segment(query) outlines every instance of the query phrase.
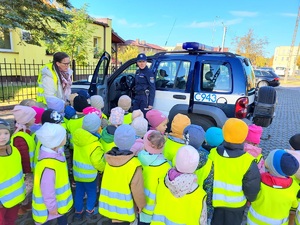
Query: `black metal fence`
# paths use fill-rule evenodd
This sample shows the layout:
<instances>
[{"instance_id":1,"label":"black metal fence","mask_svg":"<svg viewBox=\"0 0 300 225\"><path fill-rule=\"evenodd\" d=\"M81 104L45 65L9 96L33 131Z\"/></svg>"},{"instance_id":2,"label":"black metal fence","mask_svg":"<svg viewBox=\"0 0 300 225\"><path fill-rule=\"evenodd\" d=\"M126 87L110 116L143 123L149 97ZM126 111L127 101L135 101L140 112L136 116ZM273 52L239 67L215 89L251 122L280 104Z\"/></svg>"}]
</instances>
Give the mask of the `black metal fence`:
<instances>
[{"instance_id":1,"label":"black metal fence","mask_svg":"<svg viewBox=\"0 0 300 225\"><path fill-rule=\"evenodd\" d=\"M0 107L4 106L17 104L23 100L28 99L36 99L37 85L37 78L40 70L43 65L49 62L42 62L38 63L35 61L29 62L25 60L23 63L11 62L7 62L4 58L3 62L0 62L0 79L1 83L0 90ZM85 65L80 65L73 61L71 65L74 74L73 79L74 81L78 80L87 79L89 75L92 75L96 66L96 63Z\"/></svg>"}]
</instances>

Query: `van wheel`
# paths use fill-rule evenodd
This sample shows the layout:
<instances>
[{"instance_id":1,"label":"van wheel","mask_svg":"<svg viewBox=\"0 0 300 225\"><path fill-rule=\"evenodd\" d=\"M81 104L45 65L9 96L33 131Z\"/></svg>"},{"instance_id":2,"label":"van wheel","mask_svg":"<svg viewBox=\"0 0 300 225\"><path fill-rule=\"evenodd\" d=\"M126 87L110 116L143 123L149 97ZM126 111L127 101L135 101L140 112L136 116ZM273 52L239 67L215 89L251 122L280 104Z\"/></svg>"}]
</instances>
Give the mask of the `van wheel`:
<instances>
[{"instance_id":1,"label":"van wheel","mask_svg":"<svg viewBox=\"0 0 300 225\"><path fill-rule=\"evenodd\" d=\"M213 119L207 116L200 115L194 114L190 114L188 115L191 120L191 123L194 124L201 126L205 131L209 128L211 127L215 127L216 125Z\"/></svg>"}]
</instances>

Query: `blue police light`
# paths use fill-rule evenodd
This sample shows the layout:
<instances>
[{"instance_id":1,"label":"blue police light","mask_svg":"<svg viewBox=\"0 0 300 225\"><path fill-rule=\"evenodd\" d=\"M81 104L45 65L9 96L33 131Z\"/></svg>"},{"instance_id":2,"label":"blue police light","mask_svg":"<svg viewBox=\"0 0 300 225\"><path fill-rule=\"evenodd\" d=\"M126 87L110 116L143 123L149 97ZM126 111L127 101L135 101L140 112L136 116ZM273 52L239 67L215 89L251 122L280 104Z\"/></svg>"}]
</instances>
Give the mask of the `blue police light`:
<instances>
[{"instance_id":1,"label":"blue police light","mask_svg":"<svg viewBox=\"0 0 300 225\"><path fill-rule=\"evenodd\" d=\"M195 42L185 42L184 44L183 42L182 48L186 50L198 50L199 48L199 43Z\"/></svg>"}]
</instances>

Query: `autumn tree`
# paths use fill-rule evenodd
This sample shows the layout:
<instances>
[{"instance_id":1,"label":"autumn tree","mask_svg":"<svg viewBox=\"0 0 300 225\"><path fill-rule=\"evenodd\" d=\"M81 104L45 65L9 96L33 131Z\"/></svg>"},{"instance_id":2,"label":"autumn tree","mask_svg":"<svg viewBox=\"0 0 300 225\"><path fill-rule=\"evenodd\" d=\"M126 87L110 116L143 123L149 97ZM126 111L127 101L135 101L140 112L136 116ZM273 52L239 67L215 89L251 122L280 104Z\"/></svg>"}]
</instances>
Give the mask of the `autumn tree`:
<instances>
[{"instance_id":1,"label":"autumn tree","mask_svg":"<svg viewBox=\"0 0 300 225\"><path fill-rule=\"evenodd\" d=\"M255 37L255 35L253 29L249 29L248 33L241 37L236 37L234 38L232 43L235 47L235 51L236 53L241 55L250 59L253 65L257 65L258 61L260 64L260 57L264 57L265 53L265 48L269 43L266 37L264 38L259 38Z\"/></svg>"},{"instance_id":2,"label":"autumn tree","mask_svg":"<svg viewBox=\"0 0 300 225\"><path fill-rule=\"evenodd\" d=\"M53 40L60 41L62 35L57 28L61 27L65 27L67 23L71 21L72 16L66 13L60 8L73 8L68 0L58 0L54 1L44 0L1 0L0 9L0 32L3 33L11 29L19 28L31 32L31 38L30 43L33 44L41 45L41 40Z\"/></svg>"},{"instance_id":3,"label":"autumn tree","mask_svg":"<svg viewBox=\"0 0 300 225\"><path fill-rule=\"evenodd\" d=\"M123 63L129 60L130 59L134 58L139 54L139 50L137 46L125 46L127 47L123 47L123 49L119 51L118 56L118 60Z\"/></svg>"}]
</instances>

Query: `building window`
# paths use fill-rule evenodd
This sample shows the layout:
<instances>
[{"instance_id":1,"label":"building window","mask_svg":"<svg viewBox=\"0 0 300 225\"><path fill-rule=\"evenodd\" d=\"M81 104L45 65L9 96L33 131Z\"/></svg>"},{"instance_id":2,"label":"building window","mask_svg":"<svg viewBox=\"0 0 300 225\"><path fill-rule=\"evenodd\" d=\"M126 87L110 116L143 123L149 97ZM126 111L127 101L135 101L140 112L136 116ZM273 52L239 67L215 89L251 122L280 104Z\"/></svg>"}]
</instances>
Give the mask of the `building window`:
<instances>
[{"instance_id":1,"label":"building window","mask_svg":"<svg viewBox=\"0 0 300 225\"><path fill-rule=\"evenodd\" d=\"M11 32L6 28L0 27L0 50L3 51L12 51L12 47Z\"/></svg>"},{"instance_id":2,"label":"building window","mask_svg":"<svg viewBox=\"0 0 300 225\"><path fill-rule=\"evenodd\" d=\"M94 57L95 58L99 58L101 56L102 52L100 48L100 38L98 37L94 37L93 41Z\"/></svg>"}]
</instances>

